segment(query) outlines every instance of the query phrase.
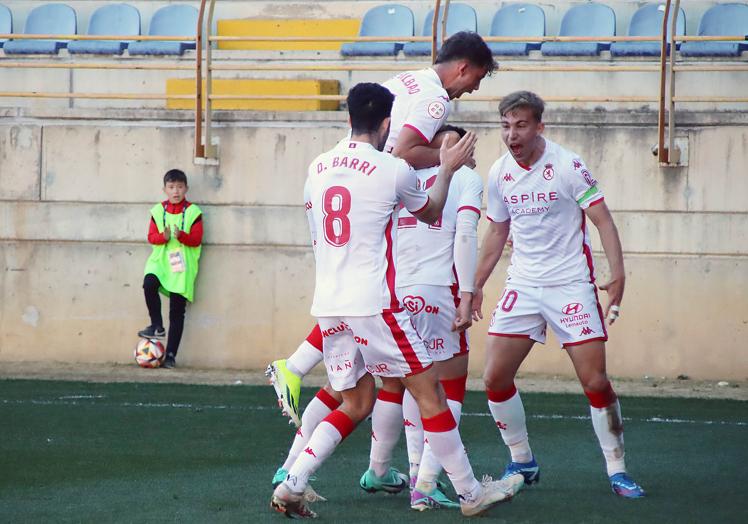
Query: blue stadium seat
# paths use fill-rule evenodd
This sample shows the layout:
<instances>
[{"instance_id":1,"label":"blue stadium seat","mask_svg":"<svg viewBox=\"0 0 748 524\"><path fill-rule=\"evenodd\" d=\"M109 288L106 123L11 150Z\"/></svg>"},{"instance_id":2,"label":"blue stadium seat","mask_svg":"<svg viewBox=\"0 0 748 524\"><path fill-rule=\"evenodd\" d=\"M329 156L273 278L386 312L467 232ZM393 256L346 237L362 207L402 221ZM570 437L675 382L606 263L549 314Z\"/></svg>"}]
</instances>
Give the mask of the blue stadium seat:
<instances>
[{"instance_id":1,"label":"blue stadium seat","mask_svg":"<svg viewBox=\"0 0 748 524\"><path fill-rule=\"evenodd\" d=\"M489 36L512 36L535 37L545 36L545 15L543 9L534 4L515 3L506 5L497 11L493 18ZM489 42L488 45L494 55L507 55L511 56L522 55L528 55L530 50L540 49L541 43L505 42Z\"/></svg>"},{"instance_id":2,"label":"blue stadium seat","mask_svg":"<svg viewBox=\"0 0 748 524\"><path fill-rule=\"evenodd\" d=\"M34 8L29 14L26 21L24 30L24 34L45 34L68 35L77 34L77 24L76 13L70 6L63 4L46 4ZM4 50L6 54L56 54L67 45L68 41L42 40L10 40L4 44Z\"/></svg>"},{"instance_id":3,"label":"blue stadium seat","mask_svg":"<svg viewBox=\"0 0 748 524\"><path fill-rule=\"evenodd\" d=\"M475 11L471 6L461 3L450 4L447 20L447 37L461 31L477 31L477 17ZM410 42L405 44L403 50L405 55L412 56L423 56L431 54L431 42ZM432 36L432 29L434 13L433 8L427 14L424 22L422 36ZM437 25L437 45L441 45L441 23L443 16L443 8L440 9Z\"/></svg>"},{"instance_id":4,"label":"blue stadium seat","mask_svg":"<svg viewBox=\"0 0 748 524\"><path fill-rule=\"evenodd\" d=\"M150 23L149 35L156 36L196 36L198 12L196 8L188 5L181 5L177 4L164 7L155 12ZM195 49L195 41L139 41L129 44L128 51L130 55L182 55L186 49Z\"/></svg>"},{"instance_id":5,"label":"blue stadium seat","mask_svg":"<svg viewBox=\"0 0 748 524\"><path fill-rule=\"evenodd\" d=\"M654 36L661 35L665 4L647 4L636 11L630 22L628 36ZM614 42L610 48L611 56L660 56L661 48L661 42ZM678 14L676 29L676 35L685 35L686 23L685 13L681 7ZM668 42L669 41L673 12L671 11L667 25Z\"/></svg>"},{"instance_id":6,"label":"blue stadium seat","mask_svg":"<svg viewBox=\"0 0 748 524\"><path fill-rule=\"evenodd\" d=\"M100 35L135 36L140 35L140 13L136 8L127 4L113 4L100 7L93 14L89 22L88 35ZM83 40L71 42L68 46L69 53L102 54L116 54L121 55L128 45L128 41Z\"/></svg>"},{"instance_id":7,"label":"blue stadium seat","mask_svg":"<svg viewBox=\"0 0 748 524\"><path fill-rule=\"evenodd\" d=\"M698 36L727 36L748 35L748 5L739 3L727 3L715 5L704 13L699 25ZM725 42L713 41L703 42L689 41L683 43L680 50L681 55L698 57L703 56L739 56L742 51L748 50L748 44L744 42Z\"/></svg>"},{"instance_id":8,"label":"blue stadium seat","mask_svg":"<svg viewBox=\"0 0 748 524\"><path fill-rule=\"evenodd\" d=\"M412 12L408 7L396 4L373 7L364 15L359 34L361 36L383 36L394 37L399 36L410 37L414 35L414 17ZM405 43L395 42L354 42L352 43L344 43L341 48L341 54L345 56L395 56L403 47Z\"/></svg>"},{"instance_id":9,"label":"blue stadium seat","mask_svg":"<svg viewBox=\"0 0 748 524\"><path fill-rule=\"evenodd\" d=\"M4 5L0 5L0 34L8 34L12 33L12 14L10 10ZM0 39L0 49L7 40L5 39Z\"/></svg>"},{"instance_id":10,"label":"blue stadium seat","mask_svg":"<svg viewBox=\"0 0 748 524\"><path fill-rule=\"evenodd\" d=\"M559 36L615 36L616 20L614 11L608 6L593 2L573 7L567 11L562 19ZM610 48L610 42L544 42L541 47L541 54L549 56L597 56L601 51Z\"/></svg>"}]
</instances>

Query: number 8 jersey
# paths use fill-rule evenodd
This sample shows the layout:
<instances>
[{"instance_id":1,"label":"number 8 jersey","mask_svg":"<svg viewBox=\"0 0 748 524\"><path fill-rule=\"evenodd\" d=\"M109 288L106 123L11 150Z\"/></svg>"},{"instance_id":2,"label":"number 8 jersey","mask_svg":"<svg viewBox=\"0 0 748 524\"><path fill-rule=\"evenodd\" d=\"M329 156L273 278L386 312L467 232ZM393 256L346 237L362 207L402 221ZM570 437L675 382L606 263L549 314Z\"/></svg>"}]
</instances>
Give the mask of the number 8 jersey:
<instances>
[{"instance_id":1,"label":"number 8 jersey","mask_svg":"<svg viewBox=\"0 0 748 524\"><path fill-rule=\"evenodd\" d=\"M428 200L427 194L418 190L416 172L404 161L379 151L368 143L344 140L333 149L317 157L310 165L304 189L305 205L313 242L316 264L316 282L311 314L316 317L335 316L373 316L387 310L400 310L400 305L395 292L395 278L396 234L397 210L401 203L412 213L417 213L424 208Z\"/></svg>"}]
</instances>

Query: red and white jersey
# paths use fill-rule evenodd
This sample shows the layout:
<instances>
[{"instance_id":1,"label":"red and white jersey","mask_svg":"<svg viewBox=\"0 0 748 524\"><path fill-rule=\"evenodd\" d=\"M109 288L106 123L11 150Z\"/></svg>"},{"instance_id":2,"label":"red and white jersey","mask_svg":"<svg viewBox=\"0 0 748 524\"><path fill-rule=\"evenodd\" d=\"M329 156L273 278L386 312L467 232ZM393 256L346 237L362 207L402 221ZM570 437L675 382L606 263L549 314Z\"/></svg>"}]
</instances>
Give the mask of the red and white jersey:
<instances>
[{"instance_id":1,"label":"red and white jersey","mask_svg":"<svg viewBox=\"0 0 748 524\"><path fill-rule=\"evenodd\" d=\"M458 212L463 211L476 212L479 216L482 202L483 185L480 176L470 168L462 167L454 174L450 184L448 195L442 215L436 223L431 225L419 221L405 209L401 209L398 222L397 287L420 285L449 286L456 282L454 267L454 244ZM434 167L416 171L419 188L425 195L436 180L439 167Z\"/></svg>"},{"instance_id":2,"label":"red and white jersey","mask_svg":"<svg viewBox=\"0 0 748 524\"><path fill-rule=\"evenodd\" d=\"M513 251L506 281L533 286L555 286L578 281L595 282L589 235L583 210L602 202L604 197L585 165L578 155L545 138L545 150L541 158L532 166L520 166L508 152L496 161L490 169L487 192L487 218L495 222L511 221L510 229L513 240Z\"/></svg>"},{"instance_id":3,"label":"red and white jersey","mask_svg":"<svg viewBox=\"0 0 748 524\"><path fill-rule=\"evenodd\" d=\"M381 84L395 96L391 118L391 127L384 151L390 153L393 149L403 127L409 127L420 135L426 144L430 143L437 131L446 121L450 112L450 101L448 95L435 71L430 68L423 70L404 72Z\"/></svg>"},{"instance_id":4,"label":"red and white jersey","mask_svg":"<svg viewBox=\"0 0 748 524\"><path fill-rule=\"evenodd\" d=\"M418 189L415 171L404 161L377 150L367 142L343 141L330 151L319 156L311 163L304 189L305 204L313 241L316 261L316 282L311 314L316 317L335 316L375 316L386 310L399 310L400 305L395 293L395 225L400 202L408 209L417 212L427 204L428 195Z\"/></svg>"}]
</instances>

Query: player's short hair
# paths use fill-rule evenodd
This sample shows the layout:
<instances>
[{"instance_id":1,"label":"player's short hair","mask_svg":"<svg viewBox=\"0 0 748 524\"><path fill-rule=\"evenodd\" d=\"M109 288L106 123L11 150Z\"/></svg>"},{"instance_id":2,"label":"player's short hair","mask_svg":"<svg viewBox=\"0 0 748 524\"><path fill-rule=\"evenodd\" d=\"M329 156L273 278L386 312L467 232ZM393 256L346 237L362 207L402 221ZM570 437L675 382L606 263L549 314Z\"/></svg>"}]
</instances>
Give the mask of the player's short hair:
<instances>
[{"instance_id":1,"label":"player's short hair","mask_svg":"<svg viewBox=\"0 0 748 524\"><path fill-rule=\"evenodd\" d=\"M497 69L498 65L494 59L491 51L481 36L475 32L467 31L460 31L446 39L438 52L435 62L435 64L444 63L452 61L466 59L475 66L485 68L489 75Z\"/></svg>"},{"instance_id":2,"label":"player's short hair","mask_svg":"<svg viewBox=\"0 0 748 524\"><path fill-rule=\"evenodd\" d=\"M187 185L187 179L186 175L182 170L176 169L171 169L166 172L163 178L163 182L165 186L169 182L181 182Z\"/></svg>"},{"instance_id":3,"label":"player's short hair","mask_svg":"<svg viewBox=\"0 0 748 524\"><path fill-rule=\"evenodd\" d=\"M436 134L444 132L454 132L458 134L460 138L464 137L467 132L465 129L454 125L445 124L437 130Z\"/></svg>"},{"instance_id":4,"label":"player's short hair","mask_svg":"<svg viewBox=\"0 0 748 524\"><path fill-rule=\"evenodd\" d=\"M359 83L350 89L347 98L348 110L351 122L352 132L356 134L372 133L378 130L383 120L390 117L394 99L394 95L386 88L379 84L373 83Z\"/></svg>"},{"instance_id":5,"label":"player's short hair","mask_svg":"<svg viewBox=\"0 0 748 524\"><path fill-rule=\"evenodd\" d=\"M530 108L537 122L541 122L545 104L543 100L535 93L528 91L517 91L504 96L499 105L499 112L501 117L505 116L506 114L519 108Z\"/></svg>"}]
</instances>

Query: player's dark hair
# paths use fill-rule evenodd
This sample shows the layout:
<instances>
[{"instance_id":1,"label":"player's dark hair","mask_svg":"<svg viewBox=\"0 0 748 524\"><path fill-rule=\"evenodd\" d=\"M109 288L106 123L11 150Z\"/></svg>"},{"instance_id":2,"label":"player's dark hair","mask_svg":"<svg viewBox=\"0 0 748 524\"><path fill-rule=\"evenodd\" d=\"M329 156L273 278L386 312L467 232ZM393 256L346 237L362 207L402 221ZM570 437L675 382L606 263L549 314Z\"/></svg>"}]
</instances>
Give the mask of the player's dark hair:
<instances>
[{"instance_id":1,"label":"player's dark hair","mask_svg":"<svg viewBox=\"0 0 748 524\"><path fill-rule=\"evenodd\" d=\"M520 108L530 108L537 122L541 122L545 104L543 100L535 93L528 91L516 91L505 96L501 101L499 105L499 111L501 118L508 113Z\"/></svg>"},{"instance_id":2,"label":"player's dark hair","mask_svg":"<svg viewBox=\"0 0 748 524\"><path fill-rule=\"evenodd\" d=\"M498 65L494 59L490 49L480 35L474 32L468 31L461 31L447 38L438 52L435 62L437 64L458 60L466 59L475 66L485 68L489 75L497 69Z\"/></svg>"},{"instance_id":3,"label":"player's dark hair","mask_svg":"<svg viewBox=\"0 0 748 524\"><path fill-rule=\"evenodd\" d=\"M353 134L366 134L376 132L385 118L390 117L394 99L394 95L386 88L379 84L373 83L359 83L349 90L347 101L352 130Z\"/></svg>"},{"instance_id":4,"label":"player's dark hair","mask_svg":"<svg viewBox=\"0 0 748 524\"><path fill-rule=\"evenodd\" d=\"M181 182L187 185L187 179L186 174L182 171L178 169L171 169L166 172L163 178L163 182L165 186L169 182Z\"/></svg>"},{"instance_id":5,"label":"player's dark hair","mask_svg":"<svg viewBox=\"0 0 748 524\"><path fill-rule=\"evenodd\" d=\"M465 129L457 126L447 124L439 128L436 134L444 132L454 132L458 134L460 138L464 137L467 132Z\"/></svg>"}]
</instances>

